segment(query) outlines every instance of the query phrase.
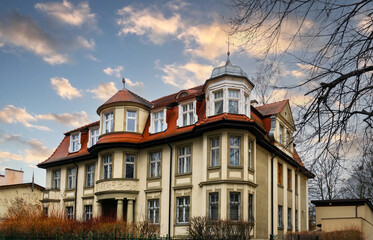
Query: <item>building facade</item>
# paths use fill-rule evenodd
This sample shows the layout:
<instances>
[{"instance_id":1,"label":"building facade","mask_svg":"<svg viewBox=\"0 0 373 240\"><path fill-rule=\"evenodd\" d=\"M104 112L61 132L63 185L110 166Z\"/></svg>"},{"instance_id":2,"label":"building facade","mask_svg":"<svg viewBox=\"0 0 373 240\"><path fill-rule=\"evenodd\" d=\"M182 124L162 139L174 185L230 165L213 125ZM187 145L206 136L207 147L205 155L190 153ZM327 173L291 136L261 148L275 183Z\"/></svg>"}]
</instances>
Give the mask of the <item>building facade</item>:
<instances>
[{"instance_id":1,"label":"building facade","mask_svg":"<svg viewBox=\"0 0 373 240\"><path fill-rule=\"evenodd\" d=\"M51 157L38 165L47 170L46 189L43 195L43 206L50 214L54 211L63 211L67 217L85 220L94 217L108 217L129 222L146 220L154 224L159 224L161 235L185 235L189 219L196 216L206 216L213 219L255 221L253 236L258 239L268 238L270 234L280 234L289 231L308 230L308 179L314 175L305 168L292 143L292 135L295 129L290 106L288 100L256 107L251 104L251 92L254 86L246 74L240 67L232 65L228 57L227 64L214 69L211 76L204 85L181 91L150 102L126 89L121 90L96 110L101 120L65 133L62 141Z\"/></svg>"}]
</instances>

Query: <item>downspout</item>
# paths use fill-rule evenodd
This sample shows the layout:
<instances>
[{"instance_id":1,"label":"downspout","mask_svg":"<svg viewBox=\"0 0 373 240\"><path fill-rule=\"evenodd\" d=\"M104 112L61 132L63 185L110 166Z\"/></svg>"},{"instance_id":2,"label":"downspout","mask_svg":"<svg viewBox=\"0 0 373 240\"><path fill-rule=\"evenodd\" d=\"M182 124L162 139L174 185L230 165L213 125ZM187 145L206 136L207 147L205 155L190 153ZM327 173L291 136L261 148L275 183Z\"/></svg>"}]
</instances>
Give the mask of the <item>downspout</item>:
<instances>
[{"instance_id":1,"label":"downspout","mask_svg":"<svg viewBox=\"0 0 373 240\"><path fill-rule=\"evenodd\" d=\"M78 178L78 165L73 161L74 166L75 164L76 170L75 183L75 187L74 202L74 218L76 221L76 213L77 209L76 211L77 203L77 190L78 184L77 186Z\"/></svg>"},{"instance_id":2,"label":"downspout","mask_svg":"<svg viewBox=\"0 0 373 240\"><path fill-rule=\"evenodd\" d=\"M169 200L168 223L168 237L171 238L171 207L172 203L171 205L172 184L172 164L173 154L173 150L172 146L168 143L167 143L170 148L170 164L169 181Z\"/></svg>"}]
</instances>

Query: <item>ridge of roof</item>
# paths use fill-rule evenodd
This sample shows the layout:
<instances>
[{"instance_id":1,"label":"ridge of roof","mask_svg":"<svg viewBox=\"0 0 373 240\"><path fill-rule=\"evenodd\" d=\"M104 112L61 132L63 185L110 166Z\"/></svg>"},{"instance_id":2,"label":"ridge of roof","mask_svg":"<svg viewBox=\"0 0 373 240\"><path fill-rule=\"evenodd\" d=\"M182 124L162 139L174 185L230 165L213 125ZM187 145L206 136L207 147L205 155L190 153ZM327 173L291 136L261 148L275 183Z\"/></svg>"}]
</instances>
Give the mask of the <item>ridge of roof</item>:
<instances>
[{"instance_id":1,"label":"ridge of roof","mask_svg":"<svg viewBox=\"0 0 373 240\"><path fill-rule=\"evenodd\" d=\"M187 92L188 94L189 95L185 97L185 100L191 97L193 93L192 92L192 91L196 91L196 93L194 93L194 97L200 90L202 93L202 89L203 85L199 85L192 88L187 89L183 89L175 93L170 94L156 99L152 101L151 102L155 108L159 107L164 106L171 103L175 101L177 96L181 93L183 92ZM184 97L181 99L184 100Z\"/></svg>"},{"instance_id":2,"label":"ridge of roof","mask_svg":"<svg viewBox=\"0 0 373 240\"><path fill-rule=\"evenodd\" d=\"M280 113L289 101L289 99L284 99L286 100L283 100L267 104L264 104L260 106L255 107L256 110L260 112L263 116L266 116L274 114Z\"/></svg>"},{"instance_id":3,"label":"ridge of roof","mask_svg":"<svg viewBox=\"0 0 373 240\"><path fill-rule=\"evenodd\" d=\"M69 131L63 134L66 135L76 131L86 128L88 128L92 126L99 125L99 121L100 123L99 119L98 121L93 122L82 126L75 129Z\"/></svg>"}]
</instances>

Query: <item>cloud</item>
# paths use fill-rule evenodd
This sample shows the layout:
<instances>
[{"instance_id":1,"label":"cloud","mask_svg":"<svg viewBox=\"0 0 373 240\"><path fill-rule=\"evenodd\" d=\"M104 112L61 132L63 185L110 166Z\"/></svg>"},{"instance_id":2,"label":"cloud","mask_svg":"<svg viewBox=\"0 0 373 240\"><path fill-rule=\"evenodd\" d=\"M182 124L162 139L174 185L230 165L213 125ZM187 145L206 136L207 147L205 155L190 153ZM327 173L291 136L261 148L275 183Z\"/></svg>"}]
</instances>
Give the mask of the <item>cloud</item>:
<instances>
[{"instance_id":1,"label":"cloud","mask_svg":"<svg viewBox=\"0 0 373 240\"><path fill-rule=\"evenodd\" d=\"M0 40L3 44L7 44L12 46L19 47L23 48L43 58L44 61L52 65L61 64L68 62L68 56L58 53L58 45L57 40L42 30L37 24L34 20L27 16L20 15L18 12L14 11L10 15L4 18L0 23Z\"/></svg>"},{"instance_id":2,"label":"cloud","mask_svg":"<svg viewBox=\"0 0 373 240\"><path fill-rule=\"evenodd\" d=\"M5 44L0 42L0 48L4 46L4 45Z\"/></svg>"},{"instance_id":3,"label":"cloud","mask_svg":"<svg viewBox=\"0 0 373 240\"><path fill-rule=\"evenodd\" d=\"M118 90L115 86L114 82L111 82L107 83L101 84L96 88L88 91L94 94L96 99L97 98L103 100L107 100L111 97L116 93L118 92Z\"/></svg>"},{"instance_id":4,"label":"cloud","mask_svg":"<svg viewBox=\"0 0 373 240\"><path fill-rule=\"evenodd\" d=\"M273 91L273 102L280 101L285 99L289 99L291 103L291 105L305 106L313 99L311 96L305 95L300 92L296 92L284 89L276 89L274 90Z\"/></svg>"},{"instance_id":5,"label":"cloud","mask_svg":"<svg viewBox=\"0 0 373 240\"><path fill-rule=\"evenodd\" d=\"M91 54L89 54L88 53L87 58L92 60L96 62L99 62L99 59L98 59Z\"/></svg>"},{"instance_id":6,"label":"cloud","mask_svg":"<svg viewBox=\"0 0 373 240\"><path fill-rule=\"evenodd\" d=\"M53 77L55 78L51 78L51 83L59 96L60 96L64 99L68 99L70 100L77 97L81 97L82 95L79 90L78 90L71 85L68 79L61 77Z\"/></svg>"},{"instance_id":7,"label":"cloud","mask_svg":"<svg viewBox=\"0 0 373 240\"><path fill-rule=\"evenodd\" d=\"M159 63L156 63L158 69L162 70L165 75L161 77L164 83L169 84L176 87L186 88L190 88L202 84L209 77L213 69L212 65L204 65L193 62L191 62L184 65L176 64L176 63L168 65L162 66L164 67L159 66Z\"/></svg>"},{"instance_id":8,"label":"cloud","mask_svg":"<svg viewBox=\"0 0 373 240\"><path fill-rule=\"evenodd\" d=\"M20 123L26 127L29 128L33 128L41 130L46 130L46 131L50 130L48 127L36 125L31 124L30 122L36 122L37 120L35 117L28 113L27 112L25 108L19 108L12 105L8 105L2 110L0 110L0 122L7 123L7 124L16 123Z\"/></svg>"},{"instance_id":9,"label":"cloud","mask_svg":"<svg viewBox=\"0 0 373 240\"><path fill-rule=\"evenodd\" d=\"M86 23L89 24L96 24L96 15L90 12L90 8L88 2L82 2L75 6L71 3L66 0L61 3L60 2L40 3L36 3L35 8L47 14L62 23L74 26L79 27Z\"/></svg>"},{"instance_id":10,"label":"cloud","mask_svg":"<svg viewBox=\"0 0 373 240\"><path fill-rule=\"evenodd\" d=\"M84 48L90 49L90 50L94 49L95 45L95 41L92 39L88 40L81 36L79 36L78 35L77 40L78 45L79 45Z\"/></svg>"},{"instance_id":11,"label":"cloud","mask_svg":"<svg viewBox=\"0 0 373 240\"><path fill-rule=\"evenodd\" d=\"M120 78L121 76L121 72L123 71L123 67L122 66L118 66L113 68L109 67L108 67L103 70L105 74L109 75L110 76L115 76L116 78Z\"/></svg>"},{"instance_id":12,"label":"cloud","mask_svg":"<svg viewBox=\"0 0 373 240\"><path fill-rule=\"evenodd\" d=\"M46 159L52 154L54 150L42 144L43 143L36 139L26 139L19 135L11 135L7 133L0 135L0 144L7 143L14 143L18 146L22 146L18 149L23 149L23 153L22 155L5 152L0 151L0 159L3 157L26 162L29 163L37 163Z\"/></svg>"},{"instance_id":13,"label":"cloud","mask_svg":"<svg viewBox=\"0 0 373 240\"><path fill-rule=\"evenodd\" d=\"M203 25L191 26L185 29L182 33L178 35L178 39L183 41L186 46L185 52L193 55L194 56L201 57L209 60L213 60L222 55L226 53L227 49L227 36L223 29L223 25L215 22L210 25Z\"/></svg>"},{"instance_id":14,"label":"cloud","mask_svg":"<svg viewBox=\"0 0 373 240\"><path fill-rule=\"evenodd\" d=\"M164 43L167 37L171 35L175 35L177 32L183 25L179 15L175 14L167 18L159 11L155 9L135 9L129 6L119 9L117 13L119 17L116 22L120 27L119 36L125 36L128 34L133 34L141 36L146 36L149 40L155 44L160 45Z\"/></svg>"},{"instance_id":15,"label":"cloud","mask_svg":"<svg viewBox=\"0 0 373 240\"><path fill-rule=\"evenodd\" d=\"M36 115L37 120L51 120L66 126L71 126L78 127L82 125L84 125L90 122L90 120L86 112L82 111L81 112L69 113L64 113L60 114L52 113L48 114Z\"/></svg>"}]
</instances>

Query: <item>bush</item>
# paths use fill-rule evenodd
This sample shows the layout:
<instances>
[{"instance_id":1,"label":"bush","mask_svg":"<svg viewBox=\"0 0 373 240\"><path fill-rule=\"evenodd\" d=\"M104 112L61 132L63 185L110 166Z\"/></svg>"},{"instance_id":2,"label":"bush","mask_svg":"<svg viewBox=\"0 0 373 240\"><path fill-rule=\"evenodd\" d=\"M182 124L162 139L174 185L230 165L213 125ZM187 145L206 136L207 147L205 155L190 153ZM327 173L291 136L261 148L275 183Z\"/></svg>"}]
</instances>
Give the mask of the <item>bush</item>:
<instances>
[{"instance_id":1,"label":"bush","mask_svg":"<svg viewBox=\"0 0 373 240\"><path fill-rule=\"evenodd\" d=\"M213 239L211 240L220 239L240 240L243 239L250 239L250 234L253 228L254 224L253 222L237 221L232 221L228 220L224 221L222 220L216 221L212 221L205 217L192 217L188 226L188 233L190 238L195 239Z\"/></svg>"},{"instance_id":2,"label":"bush","mask_svg":"<svg viewBox=\"0 0 373 240\"><path fill-rule=\"evenodd\" d=\"M298 239L297 236L300 235L302 240L305 239L315 239L317 235L319 240L363 240L365 239L362 232L360 230L354 229L348 229L350 230L345 230L329 232L312 231L295 233L289 233L287 234L285 239L290 240L294 239Z\"/></svg>"}]
</instances>

